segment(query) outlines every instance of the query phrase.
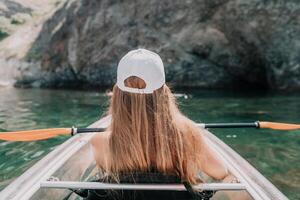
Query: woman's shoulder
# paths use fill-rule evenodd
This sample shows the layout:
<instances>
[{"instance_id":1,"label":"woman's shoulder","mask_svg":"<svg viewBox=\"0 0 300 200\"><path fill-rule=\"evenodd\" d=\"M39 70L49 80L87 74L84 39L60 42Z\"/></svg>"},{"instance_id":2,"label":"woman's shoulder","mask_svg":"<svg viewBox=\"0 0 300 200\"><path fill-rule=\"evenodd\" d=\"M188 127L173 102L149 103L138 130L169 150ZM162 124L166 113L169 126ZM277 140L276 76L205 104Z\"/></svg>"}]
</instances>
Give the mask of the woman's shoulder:
<instances>
[{"instance_id":1,"label":"woman's shoulder","mask_svg":"<svg viewBox=\"0 0 300 200\"><path fill-rule=\"evenodd\" d=\"M176 126L180 128L185 133L189 135L194 139L196 139L193 137L197 137L198 140L202 140L202 135L203 137L202 131L195 122L190 119L187 117L183 115L181 115L175 120L179 123L176 123Z\"/></svg>"},{"instance_id":2,"label":"woman's shoulder","mask_svg":"<svg viewBox=\"0 0 300 200\"><path fill-rule=\"evenodd\" d=\"M94 154L95 159L97 163L100 168L105 168L108 166L109 150L109 142L110 132L100 132L102 133L97 133L91 138L90 142L92 146Z\"/></svg>"},{"instance_id":3,"label":"woman's shoulder","mask_svg":"<svg viewBox=\"0 0 300 200\"><path fill-rule=\"evenodd\" d=\"M111 133L107 131L105 132L101 132L94 134L90 141L91 144L95 147L102 146L106 144L108 144L110 134Z\"/></svg>"}]
</instances>

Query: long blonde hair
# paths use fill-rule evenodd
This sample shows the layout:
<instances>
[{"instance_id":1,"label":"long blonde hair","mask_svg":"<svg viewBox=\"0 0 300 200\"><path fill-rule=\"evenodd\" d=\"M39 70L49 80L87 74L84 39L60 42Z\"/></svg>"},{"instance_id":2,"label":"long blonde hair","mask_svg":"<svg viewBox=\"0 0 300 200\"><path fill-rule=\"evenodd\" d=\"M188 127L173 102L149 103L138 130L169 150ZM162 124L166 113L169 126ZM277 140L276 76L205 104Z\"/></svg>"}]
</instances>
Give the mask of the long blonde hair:
<instances>
[{"instance_id":1,"label":"long blonde hair","mask_svg":"<svg viewBox=\"0 0 300 200\"><path fill-rule=\"evenodd\" d=\"M193 122L181 114L176 104L175 99L168 86L164 84L162 87L151 94L140 94L125 92L121 91L117 86L114 86L109 112L112 117L112 123L108 129L110 132L109 144L110 158L111 162L109 171L113 173L140 171L149 171L153 169L166 174L178 175L182 180L192 183L200 182L197 175L201 167L200 161L202 140L199 130ZM126 86L140 89L145 87L145 82L141 79L137 77L130 77L124 81Z\"/></svg>"}]
</instances>

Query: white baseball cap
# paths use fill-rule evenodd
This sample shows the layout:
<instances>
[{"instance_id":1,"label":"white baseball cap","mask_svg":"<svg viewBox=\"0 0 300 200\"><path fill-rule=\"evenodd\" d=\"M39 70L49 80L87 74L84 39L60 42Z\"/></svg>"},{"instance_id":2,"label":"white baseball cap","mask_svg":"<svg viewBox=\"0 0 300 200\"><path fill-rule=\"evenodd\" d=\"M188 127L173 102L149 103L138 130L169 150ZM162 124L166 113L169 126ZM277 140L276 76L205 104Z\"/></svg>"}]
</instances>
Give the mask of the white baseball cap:
<instances>
[{"instance_id":1,"label":"white baseball cap","mask_svg":"<svg viewBox=\"0 0 300 200\"><path fill-rule=\"evenodd\" d=\"M162 61L159 55L155 53L145 49L136 49L138 50L133 50L127 53L120 61L118 65L117 74L117 82L116 84L120 90L133 93L138 93L142 94L144 93L149 94L153 92L161 87L165 84L165 79L164 66ZM125 86L124 81L131 76L135 76L142 79L146 83L146 87L142 89L127 87Z\"/></svg>"}]
</instances>

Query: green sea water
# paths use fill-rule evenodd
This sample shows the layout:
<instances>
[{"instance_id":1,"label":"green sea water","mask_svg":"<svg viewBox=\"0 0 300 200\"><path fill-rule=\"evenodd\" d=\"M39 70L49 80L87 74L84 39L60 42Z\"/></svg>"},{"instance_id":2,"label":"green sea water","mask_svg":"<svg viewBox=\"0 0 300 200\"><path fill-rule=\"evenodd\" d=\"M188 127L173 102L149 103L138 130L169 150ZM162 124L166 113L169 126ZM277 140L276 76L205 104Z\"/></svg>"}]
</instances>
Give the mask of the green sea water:
<instances>
[{"instance_id":1,"label":"green sea water","mask_svg":"<svg viewBox=\"0 0 300 200\"><path fill-rule=\"evenodd\" d=\"M104 93L95 91L51 90L29 89L0 88L0 131L7 131L59 127L69 127L73 126L82 127L86 126L100 118L106 110L108 105L108 99ZM275 94L264 92L251 92L243 93L239 92L199 91L184 91L188 98L178 97L177 99L182 112L197 122L252 122L258 120L300 123L300 94ZM210 130L245 158L291 199L300 199L300 131L281 131L246 129L215 129ZM62 136L57 138L35 142L10 142L0 141L0 190L53 149L68 138Z\"/></svg>"}]
</instances>

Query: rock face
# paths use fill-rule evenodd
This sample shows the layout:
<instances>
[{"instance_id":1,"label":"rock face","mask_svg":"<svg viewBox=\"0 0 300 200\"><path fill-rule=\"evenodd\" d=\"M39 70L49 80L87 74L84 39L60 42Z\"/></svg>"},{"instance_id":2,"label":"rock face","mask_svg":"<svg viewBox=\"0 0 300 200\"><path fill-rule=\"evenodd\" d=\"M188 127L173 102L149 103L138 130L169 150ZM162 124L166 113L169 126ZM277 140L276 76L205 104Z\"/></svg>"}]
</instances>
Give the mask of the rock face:
<instances>
[{"instance_id":1,"label":"rock face","mask_svg":"<svg viewBox=\"0 0 300 200\"><path fill-rule=\"evenodd\" d=\"M300 0L188 0L184 1L180 0L130 0L126 1L120 0L70 0L48 21L44 25L42 31L29 52L26 59L31 62L41 62L41 75L32 80L30 84L37 84L46 87L110 86L115 82L117 62L128 51L137 48L147 48L160 54L164 62L168 81L175 87L227 88L236 87L246 87L296 90L300 88ZM20 80L19 84L27 80L24 72L24 77Z\"/></svg>"}]
</instances>

